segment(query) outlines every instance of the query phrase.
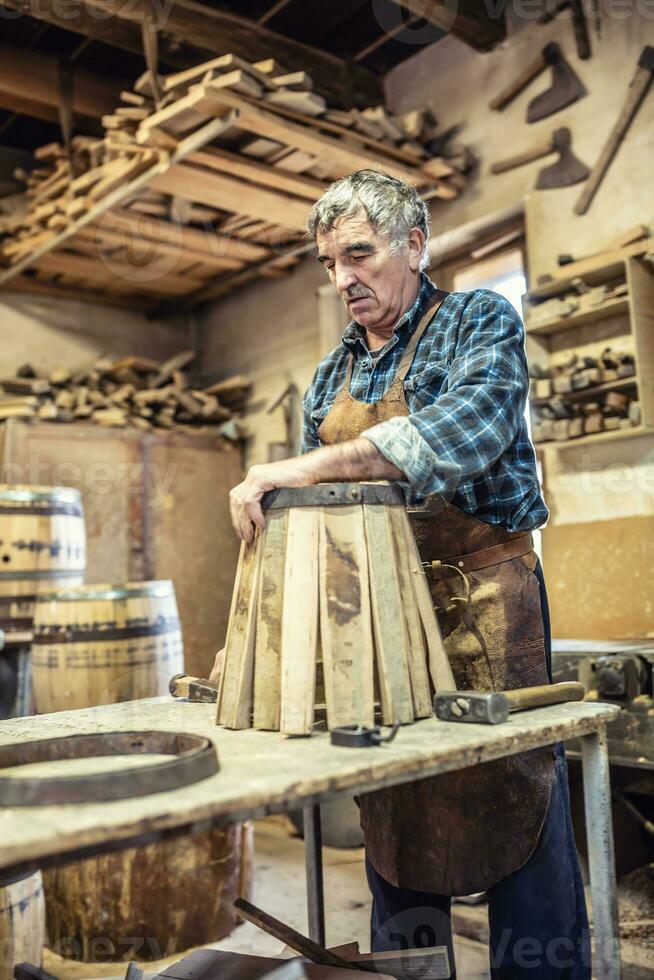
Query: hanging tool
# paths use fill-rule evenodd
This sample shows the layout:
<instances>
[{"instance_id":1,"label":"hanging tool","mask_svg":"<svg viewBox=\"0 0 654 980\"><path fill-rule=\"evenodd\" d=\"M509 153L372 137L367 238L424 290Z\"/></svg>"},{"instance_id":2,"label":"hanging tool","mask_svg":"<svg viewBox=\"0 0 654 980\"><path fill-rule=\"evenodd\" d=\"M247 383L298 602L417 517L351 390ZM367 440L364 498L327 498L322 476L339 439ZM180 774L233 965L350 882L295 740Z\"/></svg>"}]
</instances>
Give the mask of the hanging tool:
<instances>
[{"instance_id":1,"label":"hanging tool","mask_svg":"<svg viewBox=\"0 0 654 980\"><path fill-rule=\"evenodd\" d=\"M538 19L538 24L545 24L551 22L560 12L570 9L578 58L585 61L591 57L591 46L587 20L582 0L555 0L554 4L547 9Z\"/></svg>"},{"instance_id":2,"label":"hanging tool","mask_svg":"<svg viewBox=\"0 0 654 980\"><path fill-rule=\"evenodd\" d=\"M491 109L498 111L503 109L549 66L552 70L551 86L530 102L527 109L527 122L534 122L547 117L575 102L587 94L586 88L564 57L558 44L550 43L543 48L539 57L526 68L520 76L489 103Z\"/></svg>"},{"instance_id":3,"label":"hanging tool","mask_svg":"<svg viewBox=\"0 0 654 980\"><path fill-rule=\"evenodd\" d=\"M578 682L563 682L558 684L544 685L501 692L458 691L437 693L434 698L434 710L440 720L452 722L495 724L507 722L510 712L568 702L582 700L585 693L584 685Z\"/></svg>"},{"instance_id":4,"label":"hanging tool","mask_svg":"<svg viewBox=\"0 0 654 980\"><path fill-rule=\"evenodd\" d=\"M628 97L618 118L582 192L574 208L575 214L582 215L586 213L645 96L651 84L654 71L654 46L645 46L639 58L637 70L630 84Z\"/></svg>"},{"instance_id":5,"label":"hanging tool","mask_svg":"<svg viewBox=\"0 0 654 980\"><path fill-rule=\"evenodd\" d=\"M558 152L559 157L556 162L540 171L535 185L537 189L548 189L572 185L587 178L590 172L589 168L574 155L571 149L571 134L569 129L564 127L554 131L549 141L515 156L497 162L491 165L491 173L497 174L523 165L547 155Z\"/></svg>"},{"instance_id":6,"label":"hanging tool","mask_svg":"<svg viewBox=\"0 0 654 980\"><path fill-rule=\"evenodd\" d=\"M200 678L179 673L175 675L170 679L169 686L169 690L172 696L178 698L185 698L192 702L213 703L217 702L218 685L209 680L204 678Z\"/></svg>"}]
</instances>

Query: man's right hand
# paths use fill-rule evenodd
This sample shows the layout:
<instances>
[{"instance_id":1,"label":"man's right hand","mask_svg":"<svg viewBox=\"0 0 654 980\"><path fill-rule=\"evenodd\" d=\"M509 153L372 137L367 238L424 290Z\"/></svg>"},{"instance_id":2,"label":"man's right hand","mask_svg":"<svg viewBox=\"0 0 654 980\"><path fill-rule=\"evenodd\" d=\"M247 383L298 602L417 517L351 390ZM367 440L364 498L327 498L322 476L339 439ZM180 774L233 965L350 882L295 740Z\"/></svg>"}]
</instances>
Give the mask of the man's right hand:
<instances>
[{"instance_id":1,"label":"man's right hand","mask_svg":"<svg viewBox=\"0 0 654 980\"><path fill-rule=\"evenodd\" d=\"M212 682L218 684L221 678L225 659L225 648L223 648L216 653L214 664L208 679Z\"/></svg>"}]
</instances>

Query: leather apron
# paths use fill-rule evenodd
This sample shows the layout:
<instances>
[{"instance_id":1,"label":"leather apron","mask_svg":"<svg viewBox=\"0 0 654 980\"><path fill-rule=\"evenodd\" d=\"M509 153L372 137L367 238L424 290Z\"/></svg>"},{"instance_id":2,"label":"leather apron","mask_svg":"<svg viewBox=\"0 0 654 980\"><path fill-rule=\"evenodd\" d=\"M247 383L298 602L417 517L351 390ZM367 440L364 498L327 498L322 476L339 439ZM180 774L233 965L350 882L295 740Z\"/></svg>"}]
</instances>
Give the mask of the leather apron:
<instances>
[{"instance_id":1,"label":"leather apron","mask_svg":"<svg viewBox=\"0 0 654 980\"><path fill-rule=\"evenodd\" d=\"M547 809L554 771L554 751L547 747L360 796L360 806L367 856L378 873L394 886L447 895L465 895L485 890L525 864L536 847ZM422 509L408 511L423 562L432 563L428 576L431 594L458 689L503 690L548 683L538 579L535 574L536 559L530 534L515 533L481 521L435 496ZM348 390L354 361L351 356L346 378L318 432L321 442L328 445L356 438L376 423L409 413L403 385L412 364L419 340L429 325L438 330L436 313L447 294L440 292L413 333L395 377L380 402L369 404L354 399Z\"/></svg>"}]
</instances>

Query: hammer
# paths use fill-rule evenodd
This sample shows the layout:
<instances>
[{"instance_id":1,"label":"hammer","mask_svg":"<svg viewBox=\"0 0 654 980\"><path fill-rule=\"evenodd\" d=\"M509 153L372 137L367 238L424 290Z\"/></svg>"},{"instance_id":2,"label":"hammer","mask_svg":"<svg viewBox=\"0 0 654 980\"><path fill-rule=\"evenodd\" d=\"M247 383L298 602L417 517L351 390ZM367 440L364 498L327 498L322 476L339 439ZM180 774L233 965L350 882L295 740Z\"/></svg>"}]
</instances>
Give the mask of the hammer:
<instances>
[{"instance_id":1,"label":"hammer","mask_svg":"<svg viewBox=\"0 0 654 980\"><path fill-rule=\"evenodd\" d=\"M193 702L201 702L208 703L217 702L218 686L208 679L182 674L176 674L170 679L169 686L169 691L173 697L181 698L185 698Z\"/></svg>"},{"instance_id":2,"label":"hammer","mask_svg":"<svg viewBox=\"0 0 654 980\"><path fill-rule=\"evenodd\" d=\"M565 702L582 700L585 693L584 685L578 682L564 682L555 684L530 687L501 692L455 691L436 694L434 698L434 709L438 718L444 721L489 724L499 724L507 721L510 712L531 708L541 707Z\"/></svg>"}]
</instances>

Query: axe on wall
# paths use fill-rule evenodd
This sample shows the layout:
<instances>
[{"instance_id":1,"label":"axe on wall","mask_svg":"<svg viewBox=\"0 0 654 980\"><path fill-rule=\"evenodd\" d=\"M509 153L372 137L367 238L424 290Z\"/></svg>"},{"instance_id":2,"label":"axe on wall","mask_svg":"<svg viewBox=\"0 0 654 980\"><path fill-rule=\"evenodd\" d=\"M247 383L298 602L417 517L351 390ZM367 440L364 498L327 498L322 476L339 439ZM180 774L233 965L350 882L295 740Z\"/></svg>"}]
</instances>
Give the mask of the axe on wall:
<instances>
[{"instance_id":1,"label":"axe on wall","mask_svg":"<svg viewBox=\"0 0 654 980\"><path fill-rule=\"evenodd\" d=\"M571 147L571 134L569 129L564 127L554 131L549 142L532 148L512 157L493 163L490 169L491 173L496 174L515 168L555 152L559 154L558 160L540 171L535 185L536 189L550 189L568 186L586 179L590 172L589 168L573 154Z\"/></svg>"},{"instance_id":2,"label":"axe on wall","mask_svg":"<svg viewBox=\"0 0 654 980\"><path fill-rule=\"evenodd\" d=\"M552 70L551 84L548 89L531 100L527 109L527 122L536 122L553 114L575 102L587 94L587 90L564 56L558 44L550 43L543 48L538 58L524 69L521 75L494 98L488 105L492 110L499 111L503 109L549 66Z\"/></svg>"}]
</instances>

